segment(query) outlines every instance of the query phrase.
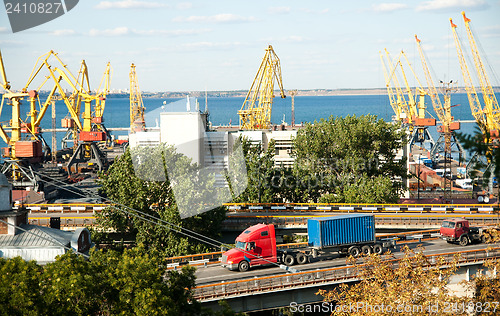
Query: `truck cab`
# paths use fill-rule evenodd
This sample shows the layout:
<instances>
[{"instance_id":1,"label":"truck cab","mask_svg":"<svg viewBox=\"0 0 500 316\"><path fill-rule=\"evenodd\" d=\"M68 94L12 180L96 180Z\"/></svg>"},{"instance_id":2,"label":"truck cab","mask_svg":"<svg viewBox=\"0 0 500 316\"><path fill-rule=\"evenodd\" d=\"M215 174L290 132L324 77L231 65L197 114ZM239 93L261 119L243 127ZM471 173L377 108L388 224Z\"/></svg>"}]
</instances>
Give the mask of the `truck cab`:
<instances>
[{"instance_id":1,"label":"truck cab","mask_svg":"<svg viewBox=\"0 0 500 316\"><path fill-rule=\"evenodd\" d=\"M230 270L239 270L243 272L248 270L250 267L271 264L277 262L277 258L276 241L274 225L257 224L248 228L235 239L235 248L234 248L222 254L222 266L226 267Z\"/></svg>"},{"instance_id":2,"label":"truck cab","mask_svg":"<svg viewBox=\"0 0 500 316\"><path fill-rule=\"evenodd\" d=\"M444 220L440 228L440 233L441 237L449 243L459 242L461 246L465 246L474 241L480 241L481 233L477 228L473 228L469 227L469 221L463 218Z\"/></svg>"}]
</instances>

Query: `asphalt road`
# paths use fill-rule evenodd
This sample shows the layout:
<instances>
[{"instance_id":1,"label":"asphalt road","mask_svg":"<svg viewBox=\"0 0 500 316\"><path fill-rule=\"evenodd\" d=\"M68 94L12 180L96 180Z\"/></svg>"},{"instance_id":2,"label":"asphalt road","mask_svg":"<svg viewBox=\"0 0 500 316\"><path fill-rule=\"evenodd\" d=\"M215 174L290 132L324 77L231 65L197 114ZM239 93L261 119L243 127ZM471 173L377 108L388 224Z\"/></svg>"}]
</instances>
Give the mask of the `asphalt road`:
<instances>
[{"instance_id":1,"label":"asphalt road","mask_svg":"<svg viewBox=\"0 0 500 316\"><path fill-rule=\"evenodd\" d=\"M197 279L196 284L200 285L225 282L234 281L240 279L248 279L256 277L262 277L282 274L287 273L283 270L274 266L261 267L251 268L248 272L230 271L220 266L220 264L216 264L205 267L199 267L196 273ZM437 239L426 242L420 243L409 243L407 244L412 250L421 244L424 248L424 253L427 255L454 252L469 250L484 249L491 245L485 244L474 244L463 247L457 244L449 244L442 239ZM319 260L303 265L294 265L293 267L301 271L305 271L345 266L347 257L335 254L329 259ZM401 257L403 253L399 250L403 245L399 244L392 251L396 257Z\"/></svg>"}]
</instances>

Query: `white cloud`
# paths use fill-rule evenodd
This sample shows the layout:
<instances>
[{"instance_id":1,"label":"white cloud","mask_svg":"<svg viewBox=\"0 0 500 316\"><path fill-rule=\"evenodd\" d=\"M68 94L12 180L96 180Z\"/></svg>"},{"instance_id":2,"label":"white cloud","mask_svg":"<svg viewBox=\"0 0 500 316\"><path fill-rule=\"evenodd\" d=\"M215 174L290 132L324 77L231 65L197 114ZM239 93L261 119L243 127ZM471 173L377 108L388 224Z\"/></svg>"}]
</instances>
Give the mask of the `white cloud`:
<instances>
[{"instance_id":1,"label":"white cloud","mask_svg":"<svg viewBox=\"0 0 500 316\"><path fill-rule=\"evenodd\" d=\"M117 28L103 30L91 29L89 33L90 36L121 36L125 35L130 34L130 30L126 27L115 27Z\"/></svg>"},{"instance_id":2,"label":"white cloud","mask_svg":"<svg viewBox=\"0 0 500 316\"><path fill-rule=\"evenodd\" d=\"M485 27L482 32L481 35L486 38L495 37L500 37L500 25L493 25L495 26Z\"/></svg>"},{"instance_id":3,"label":"white cloud","mask_svg":"<svg viewBox=\"0 0 500 316\"><path fill-rule=\"evenodd\" d=\"M193 6L193 4L189 2L183 2L178 4L177 4L176 8L180 10L184 10L191 9Z\"/></svg>"},{"instance_id":4,"label":"white cloud","mask_svg":"<svg viewBox=\"0 0 500 316\"><path fill-rule=\"evenodd\" d=\"M132 30L132 33L139 35L156 35L173 36L194 35L196 35L209 32L212 30L209 29L181 29L177 30L148 30L144 31L140 30Z\"/></svg>"},{"instance_id":5,"label":"white cloud","mask_svg":"<svg viewBox=\"0 0 500 316\"><path fill-rule=\"evenodd\" d=\"M181 17L177 17L172 20L175 22L188 22L209 23L236 23L255 22L259 20L254 17L245 17L233 14L224 13L210 16L199 16Z\"/></svg>"},{"instance_id":6,"label":"white cloud","mask_svg":"<svg viewBox=\"0 0 500 316\"><path fill-rule=\"evenodd\" d=\"M290 35L290 36L275 38L273 37L265 38L261 41L268 43L274 43L282 41L285 42L302 42L306 40L304 37L296 35Z\"/></svg>"},{"instance_id":7,"label":"white cloud","mask_svg":"<svg viewBox=\"0 0 500 316\"><path fill-rule=\"evenodd\" d=\"M328 8L327 8L320 10L312 10L308 8L302 8L301 11L310 14L324 14L328 13L330 9Z\"/></svg>"},{"instance_id":8,"label":"white cloud","mask_svg":"<svg viewBox=\"0 0 500 316\"><path fill-rule=\"evenodd\" d=\"M484 0L433 0L427 1L422 3L422 4L416 7L417 11L438 11L455 10L459 10L459 11L467 9L485 9L489 7L489 4Z\"/></svg>"},{"instance_id":9,"label":"white cloud","mask_svg":"<svg viewBox=\"0 0 500 316\"><path fill-rule=\"evenodd\" d=\"M210 32L210 29L189 29L167 30L161 30L157 29L147 30L142 30L130 29L126 27L115 27L117 28L103 30L91 29L89 33L90 36L118 36L129 35L152 36L167 36L174 37L172 36L195 35Z\"/></svg>"},{"instance_id":10,"label":"white cloud","mask_svg":"<svg viewBox=\"0 0 500 316\"><path fill-rule=\"evenodd\" d=\"M379 3L381 4L376 4L372 5L372 10L376 12L391 12L400 10L408 8L408 5L401 3Z\"/></svg>"},{"instance_id":11,"label":"white cloud","mask_svg":"<svg viewBox=\"0 0 500 316\"><path fill-rule=\"evenodd\" d=\"M61 30L56 30L50 33L51 35L56 36L64 36L75 35L76 33L76 31L69 29L65 29Z\"/></svg>"},{"instance_id":12,"label":"white cloud","mask_svg":"<svg viewBox=\"0 0 500 316\"><path fill-rule=\"evenodd\" d=\"M6 27L0 27L0 33L9 33L9 29Z\"/></svg>"},{"instance_id":13,"label":"white cloud","mask_svg":"<svg viewBox=\"0 0 500 316\"><path fill-rule=\"evenodd\" d=\"M152 9L159 8L168 7L168 5L162 3L156 2L150 2L134 0L122 0L120 1L102 1L95 6L95 8L100 9Z\"/></svg>"},{"instance_id":14,"label":"white cloud","mask_svg":"<svg viewBox=\"0 0 500 316\"><path fill-rule=\"evenodd\" d=\"M236 41L234 42L218 42L201 41L195 42L187 43L175 46L172 50L178 52L193 52L203 50L203 51L210 50L226 50L233 49L239 47L246 46L249 44Z\"/></svg>"},{"instance_id":15,"label":"white cloud","mask_svg":"<svg viewBox=\"0 0 500 316\"><path fill-rule=\"evenodd\" d=\"M271 7L266 11L271 14L287 14L291 12L291 8L289 7Z\"/></svg>"}]
</instances>

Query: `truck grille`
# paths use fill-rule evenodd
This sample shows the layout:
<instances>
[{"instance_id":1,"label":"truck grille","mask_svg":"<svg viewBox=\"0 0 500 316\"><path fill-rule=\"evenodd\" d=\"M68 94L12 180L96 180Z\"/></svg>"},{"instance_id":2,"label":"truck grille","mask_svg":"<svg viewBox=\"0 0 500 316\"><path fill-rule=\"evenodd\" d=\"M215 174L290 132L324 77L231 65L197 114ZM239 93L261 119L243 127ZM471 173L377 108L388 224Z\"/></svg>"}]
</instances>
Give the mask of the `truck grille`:
<instances>
[{"instance_id":1,"label":"truck grille","mask_svg":"<svg viewBox=\"0 0 500 316\"><path fill-rule=\"evenodd\" d=\"M221 263L222 262L223 263L227 263L227 256L226 255L222 255Z\"/></svg>"}]
</instances>

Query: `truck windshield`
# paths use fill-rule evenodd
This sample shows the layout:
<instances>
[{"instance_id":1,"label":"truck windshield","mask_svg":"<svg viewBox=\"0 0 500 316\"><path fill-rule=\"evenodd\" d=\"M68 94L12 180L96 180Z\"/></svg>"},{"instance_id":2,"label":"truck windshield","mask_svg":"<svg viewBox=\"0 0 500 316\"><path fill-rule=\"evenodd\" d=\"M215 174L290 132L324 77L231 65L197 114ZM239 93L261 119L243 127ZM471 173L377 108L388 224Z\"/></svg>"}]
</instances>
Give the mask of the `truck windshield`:
<instances>
[{"instance_id":1,"label":"truck windshield","mask_svg":"<svg viewBox=\"0 0 500 316\"><path fill-rule=\"evenodd\" d=\"M236 248L240 249L245 250L245 242L237 241L236 242Z\"/></svg>"},{"instance_id":2,"label":"truck windshield","mask_svg":"<svg viewBox=\"0 0 500 316\"><path fill-rule=\"evenodd\" d=\"M453 222L448 221L444 221L442 224L442 227L447 228L453 228L455 227L455 223Z\"/></svg>"}]
</instances>

